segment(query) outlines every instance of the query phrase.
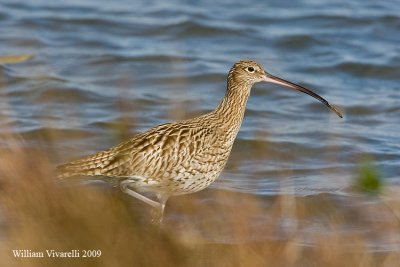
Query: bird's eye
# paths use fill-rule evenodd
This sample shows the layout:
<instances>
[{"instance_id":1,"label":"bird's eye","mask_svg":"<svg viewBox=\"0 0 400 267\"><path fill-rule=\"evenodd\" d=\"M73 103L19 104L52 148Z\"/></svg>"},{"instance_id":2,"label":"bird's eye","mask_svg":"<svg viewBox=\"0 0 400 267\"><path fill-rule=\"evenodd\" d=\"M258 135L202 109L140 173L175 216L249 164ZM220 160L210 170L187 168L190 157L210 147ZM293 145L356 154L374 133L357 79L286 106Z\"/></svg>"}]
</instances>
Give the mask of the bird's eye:
<instances>
[{"instance_id":1,"label":"bird's eye","mask_svg":"<svg viewBox=\"0 0 400 267\"><path fill-rule=\"evenodd\" d=\"M248 67L247 70L251 73L252 73L256 70L252 67Z\"/></svg>"}]
</instances>

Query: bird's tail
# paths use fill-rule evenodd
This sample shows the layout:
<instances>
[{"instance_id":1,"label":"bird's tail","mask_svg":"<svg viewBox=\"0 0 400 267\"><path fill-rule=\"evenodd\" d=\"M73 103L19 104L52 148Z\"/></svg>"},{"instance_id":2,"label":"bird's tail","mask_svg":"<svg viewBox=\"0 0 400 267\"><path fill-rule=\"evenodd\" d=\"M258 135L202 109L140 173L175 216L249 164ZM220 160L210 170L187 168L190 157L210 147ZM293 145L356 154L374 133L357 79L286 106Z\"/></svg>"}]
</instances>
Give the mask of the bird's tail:
<instances>
[{"instance_id":1,"label":"bird's tail","mask_svg":"<svg viewBox=\"0 0 400 267\"><path fill-rule=\"evenodd\" d=\"M84 176L90 176L105 175L110 169L110 167L115 159L115 154L110 151L105 151L90 155L65 164L60 165L56 167L57 171L57 178L62 179L73 177Z\"/></svg>"}]
</instances>

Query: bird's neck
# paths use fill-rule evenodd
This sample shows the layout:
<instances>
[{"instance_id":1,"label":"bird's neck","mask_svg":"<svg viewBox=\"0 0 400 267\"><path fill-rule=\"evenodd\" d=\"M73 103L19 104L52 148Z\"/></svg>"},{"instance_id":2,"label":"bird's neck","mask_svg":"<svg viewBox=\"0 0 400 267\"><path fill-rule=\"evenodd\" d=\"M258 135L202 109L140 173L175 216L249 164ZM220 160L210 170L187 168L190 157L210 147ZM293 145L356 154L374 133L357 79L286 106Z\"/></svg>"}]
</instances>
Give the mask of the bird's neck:
<instances>
[{"instance_id":1,"label":"bird's neck","mask_svg":"<svg viewBox=\"0 0 400 267\"><path fill-rule=\"evenodd\" d=\"M236 136L237 132L238 132L242 122L244 115L247 101L251 91L252 84L242 83L235 83L237 84L228 83L227 90L225 95L216 109L215 113L221 121L221 124Z\"/></svg>"}]
</instances>

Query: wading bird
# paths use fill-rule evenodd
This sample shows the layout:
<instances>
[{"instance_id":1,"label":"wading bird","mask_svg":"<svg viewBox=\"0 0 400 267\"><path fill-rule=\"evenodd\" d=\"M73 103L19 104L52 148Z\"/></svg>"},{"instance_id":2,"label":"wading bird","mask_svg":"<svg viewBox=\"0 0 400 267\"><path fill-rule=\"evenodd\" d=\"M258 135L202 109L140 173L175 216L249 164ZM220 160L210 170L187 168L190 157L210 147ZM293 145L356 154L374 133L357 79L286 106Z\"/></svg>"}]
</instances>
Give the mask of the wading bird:
<instances>
[{"instance_id":1,"label":"wading bird","mask_svg":"<svg viewBox=\"0 0 400 267\"><path fill-rule=\"evenodd\" d=\"M129 140L109 149L60 166L58 168L60 178L76 176L104 176L118 181L122 191L159 209L157 219L161 222L166 202L170 196L193 193L204 189L217 179L227 162L233 144L242 122L246 105L252 86L258 82L268 82L278 84L310 95L323 103L340 117L342 117L339 111L329 104L324 98L304 87L290 82L270 74L259 64L252 60L242 60L235 63L228 73L226 94L214 111L198 117L181 121L162 124L136 135ZM153 200L143 195L144 192L154 193L158 201Z\"/></svg>"}]
</instances>

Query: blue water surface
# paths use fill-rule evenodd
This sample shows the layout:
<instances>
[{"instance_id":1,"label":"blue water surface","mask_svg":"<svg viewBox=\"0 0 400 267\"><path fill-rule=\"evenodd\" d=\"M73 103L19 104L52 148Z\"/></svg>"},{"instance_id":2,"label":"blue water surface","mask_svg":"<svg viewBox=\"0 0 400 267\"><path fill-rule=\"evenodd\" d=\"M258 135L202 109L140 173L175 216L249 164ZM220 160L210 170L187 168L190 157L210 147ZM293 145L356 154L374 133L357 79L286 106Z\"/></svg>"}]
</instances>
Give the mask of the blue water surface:
<instances>
[{"instance_id":1,"label":"blue water surface","mask_svg":"<svg viewBox=\"0 0 400 267\"><path fill-rule=\"evenodd\" d=\"M309 96L274 85L257 84L253 89L244 121L227 168L213 188L245 192L258 195L274 195L282 193L311 194L326 192L339 193L351 184L362 161L372 162L388 184L399 184L400 144L399 140L400 126L400 5L398 1L255 1L128 1L124 0L108 1L26 1L4 0L0 2L0 55L31 53L35 58L24 63L0 66L1 102L0 106L1 132L23 135L27 146L50 150L58 154L58 161L63 161L109 147L135 133L164 122L196 116L214 109L224 94L227 72L234 62L241 59L254 59L263 64L270 73L311 88L344 112L344 118L340 119L319 102ZM121 127L129 133L122 138L118 133ZM50 141L48 131L54 133Z\"/></svg>"}]
</instances>

